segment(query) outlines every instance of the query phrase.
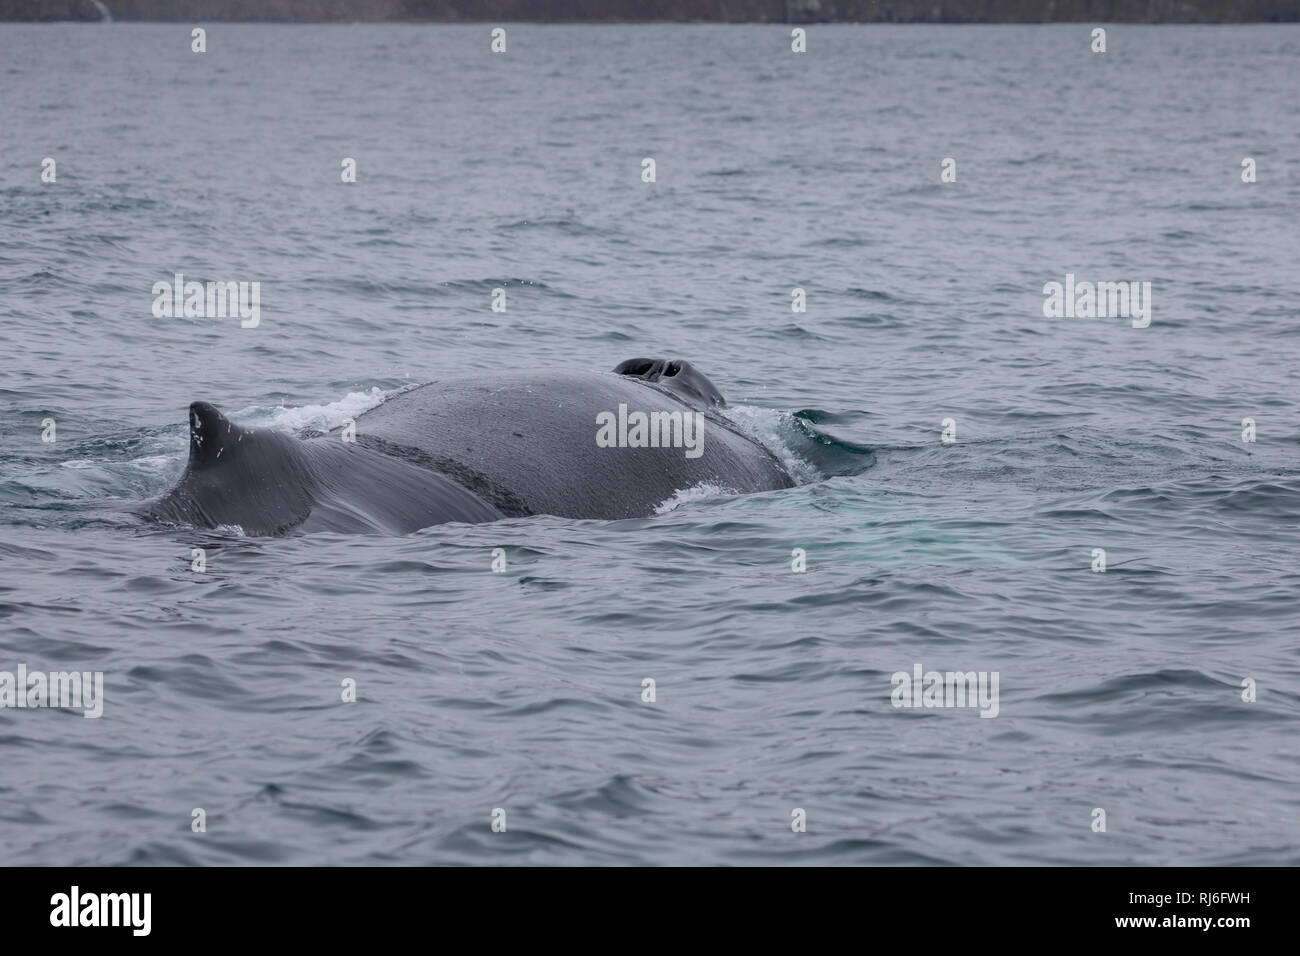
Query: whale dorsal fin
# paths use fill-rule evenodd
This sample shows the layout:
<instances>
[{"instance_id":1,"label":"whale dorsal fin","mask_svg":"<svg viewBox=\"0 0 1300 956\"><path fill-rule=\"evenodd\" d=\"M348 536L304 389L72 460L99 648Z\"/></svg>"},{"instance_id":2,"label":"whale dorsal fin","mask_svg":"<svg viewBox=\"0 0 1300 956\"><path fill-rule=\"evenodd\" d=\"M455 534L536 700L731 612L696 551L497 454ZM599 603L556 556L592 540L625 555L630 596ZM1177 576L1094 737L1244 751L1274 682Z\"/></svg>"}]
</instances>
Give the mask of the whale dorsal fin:
<instances>
[{"instance_id":1,"label":"whale dorsal fin","mask_svg":"<svg viewBox=\"0 0 1300 956\"><path fill-rule=\"evenodd\" d=\"M638 378L644 381L656 384L692 405L721 406L726 404L724 397L707 377L687 361L679 359L673 360L638 358L621 362L613 371L617 374Z\"/></svg>"},{"instance_id":2,"label":"whale dorsal fin","mask_svg":"<svg viewBox=\"0 0 1300 956\"><path fill-rule=\"evenodd\" d=\"M189 468L194 469L211 467L234 453L234 447L251 431L232 423L212 404L200 401L191 403L189 410L190 437L189 458Z\"/></svg>"}]
</instances>

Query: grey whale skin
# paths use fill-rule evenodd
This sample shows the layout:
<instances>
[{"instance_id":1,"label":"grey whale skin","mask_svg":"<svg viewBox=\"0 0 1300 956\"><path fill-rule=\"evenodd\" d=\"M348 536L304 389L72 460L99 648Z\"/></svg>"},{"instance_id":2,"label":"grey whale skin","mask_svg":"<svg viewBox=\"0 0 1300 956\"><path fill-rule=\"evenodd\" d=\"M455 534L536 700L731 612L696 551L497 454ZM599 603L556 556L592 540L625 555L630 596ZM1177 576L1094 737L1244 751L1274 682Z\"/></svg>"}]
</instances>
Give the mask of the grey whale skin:
<instances>
[{"instance_id":1,"label":"grey whale skin","mask_svg":"<svg viewBox=\"0 0 1300 956\"><path fill-rule=\"evenodd\" d=\"M401 392L356 419L356 442L343 442L340 429L299 439L274 430L236 426L206 401L190 405L190 446L187 467L173 488L136 511L152 521L209 528L238 525L245 534L261 536L320 531L402 534L444 522L478 522L540 514L574 518L611 519L647 516L680 490L709 482L742 494L791 487L795 482L771 452L744 434L715 410L726 402L711 382L687 362L632 358L609 373L531 371L450 378ZM688 459L683 448L601 448L596 443L598 413L617 413L621 403L631 412L703 412L703 455Z\"/></svg>"}]
</instances>

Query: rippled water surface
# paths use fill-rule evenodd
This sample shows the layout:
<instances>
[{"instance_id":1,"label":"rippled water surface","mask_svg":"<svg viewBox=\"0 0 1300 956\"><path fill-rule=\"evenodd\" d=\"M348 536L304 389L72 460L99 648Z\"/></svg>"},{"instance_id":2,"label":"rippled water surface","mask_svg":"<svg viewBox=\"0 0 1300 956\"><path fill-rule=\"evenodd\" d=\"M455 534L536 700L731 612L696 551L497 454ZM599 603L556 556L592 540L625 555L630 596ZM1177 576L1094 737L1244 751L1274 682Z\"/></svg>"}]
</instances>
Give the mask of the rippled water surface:
<instances>
[{"instance_id":1,"label":"rippled water surface","mask_svg":"<svg viewBox=\"0 0 1300 956\"><path fill-rule=\"evenodd\" d=\"M209 26L207 54L190 53L189 26L0 26L0 669L103 671L105 712L0 709L0 859L7 863L1095 863L1298 863L1300 271L1297 267L1300 28L1110 28L1106 54L1089 52L1090 27L812 27L802 56L781 26L508 26L508 53L489 54L487 26ZM609 367L638 355L690 358L730 397L733 416L793 465L798 488L732 500L686 489L655 518L607 523L542 517L388 537L316 535L266 539L140 526L125 509L169 487L185 463L187 403L212 400L238 421L297 431L337 425L404 386L470 370ZM153 318L151 286L179 270L192 278L261 281L261 322ZM1152 283L1152 322L1044 317L1042 287L1065 276ZM894 708L891 674L923 669L998 672L1000 710ZM207 573L189 570L193 547L207 549ZM342 158L357 160L358 182L341 183ZM956 159L957 182L939 182L943 158ZM57 182L40 183L43 158L56 159ZM807 290L807 312L791 312L792 288ZM506 549L507 572L491 573L492 549ZM1242 158L1256 160L1258 182L1242 183ZM807 811L807 833L791 832L792 809ZM655 158L657 182L641 182L642 158Z\"/></svg>"}]
</instances>

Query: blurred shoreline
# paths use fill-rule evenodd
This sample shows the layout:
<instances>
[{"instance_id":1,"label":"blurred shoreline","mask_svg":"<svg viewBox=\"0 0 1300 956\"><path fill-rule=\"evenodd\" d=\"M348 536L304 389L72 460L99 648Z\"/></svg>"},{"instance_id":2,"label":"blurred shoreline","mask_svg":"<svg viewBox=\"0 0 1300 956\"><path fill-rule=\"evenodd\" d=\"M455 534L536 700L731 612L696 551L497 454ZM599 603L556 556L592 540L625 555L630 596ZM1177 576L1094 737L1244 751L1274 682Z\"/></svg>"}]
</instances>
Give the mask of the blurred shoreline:
<instances>
[{"instance_id":1,"label":"blurred shoreline","mask_svg":"<svg viewBox=\"0 0 1300 956\"><path fill-rule=\"evenodd\" d=\"M1214 23L1295 22L1300 19L1300 0L604 0L364 0L352 3L341 0L0 0L0 21L51 22L55 21L182 22L597 22L732 22L803 24L825 22L1043 23L1058 22L1119 23Z\"/></svg>"}]
</instances>

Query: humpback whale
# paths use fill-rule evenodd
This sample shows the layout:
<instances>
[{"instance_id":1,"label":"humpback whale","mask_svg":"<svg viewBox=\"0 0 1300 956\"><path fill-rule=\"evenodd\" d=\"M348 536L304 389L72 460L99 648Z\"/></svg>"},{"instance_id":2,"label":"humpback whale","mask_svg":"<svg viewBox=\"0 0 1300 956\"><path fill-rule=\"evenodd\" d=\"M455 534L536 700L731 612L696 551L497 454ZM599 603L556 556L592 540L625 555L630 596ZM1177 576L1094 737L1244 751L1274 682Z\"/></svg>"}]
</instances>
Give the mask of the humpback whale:
<instances>
[{"instance_id":1,"label":"humpback whale","mask_svg":"<svg viewBox=\"0 0 1300 956\"><path fill-rule=\"evenodd\" d=\"M197 400L189 408L189 460L177 483L160 497L144 503L135 512L153 521L206 528L239 527L245 534L263 536L320 531L402 534L446 522L483 522L535 514L603 520L647 516L681 490L708 483L742 494L790 487L795 483L778 458L719 413L726 401L712 382L685 360L633 359L621 363L610 373L532 371L452 377L400 392L357 418L355 426L296 438L273 429L245 427L231 422L213 405Z\"/></svg>"}]
</instances>

